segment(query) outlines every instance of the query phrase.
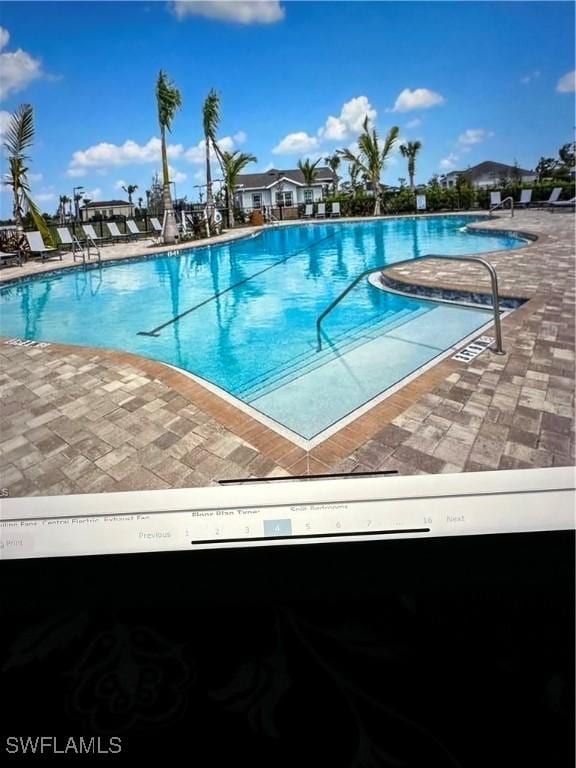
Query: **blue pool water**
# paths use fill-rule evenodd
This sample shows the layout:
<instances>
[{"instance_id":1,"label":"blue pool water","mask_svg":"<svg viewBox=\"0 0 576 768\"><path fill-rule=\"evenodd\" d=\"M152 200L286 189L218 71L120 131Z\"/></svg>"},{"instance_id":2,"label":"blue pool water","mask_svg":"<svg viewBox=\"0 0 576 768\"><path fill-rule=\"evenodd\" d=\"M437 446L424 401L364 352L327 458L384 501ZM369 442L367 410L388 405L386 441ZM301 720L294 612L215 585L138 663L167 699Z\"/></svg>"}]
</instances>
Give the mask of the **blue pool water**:
<instances>
[{"instance_id":1,"label":"blue pool water","mask_svg":"<svg viewBox=\"0 0 576 768\"><path fill-rule=\"evenodd\" d=\"M519 247L525 241L506 235L465 233L461 228L475 218L453 216L346 223L339 222L268 229L260 235L226 244L87 270L83 268L8 286L0 291L0 332L6 336L125 350L177 366L213 383L308 440L490 321L490 312L389 294L362 281L324 322L324 348L319 354L316 347L316 317L362 270L427 253L467 254ZM139 335L162 326L157 336Z\"/></svg>"}]
</instances>

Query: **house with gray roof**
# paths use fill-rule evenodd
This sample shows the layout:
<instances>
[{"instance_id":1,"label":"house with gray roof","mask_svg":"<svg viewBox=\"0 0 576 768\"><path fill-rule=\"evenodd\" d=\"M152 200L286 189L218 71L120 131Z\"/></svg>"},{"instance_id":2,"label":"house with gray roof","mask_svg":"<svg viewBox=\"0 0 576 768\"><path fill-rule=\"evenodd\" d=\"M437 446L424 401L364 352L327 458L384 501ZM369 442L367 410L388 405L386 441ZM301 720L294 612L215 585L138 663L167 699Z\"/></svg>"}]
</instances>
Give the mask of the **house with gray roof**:
<instances>
[{"instance_id":1,"label":"house with gray roof","mask_svg":"<svg viewBox=\"0 0 576 768\"><path fill-rule=\"evenodd\" d=\"M517 166L491 161L485 161L462 171L453 171L440 178L440 184L445 188L455 187L457 180L460 176L465 176L473 187L479 189L496 188L504 183L515 181L519 183L535 183L539 175L534 171L521 168Z\"/></svg>"},{"instance_id":2,"label":"house with gray roof","mask_svg":"<svg viewBox=\"0 0 576 768\"><path fill-rule=\"evenodd\" d=\"M301 204L314 203L324 199L326 188L331 190L338 177L329 167L317 167L315 181L311 186L306 184L302 172L298 169L281 170L273 169L260 173L242 174L238 176L235 192L235 200L237 205L245 209L258 209L281 206L285 208L295 207Z\"/></svg>"},{"instance_id":3,"label":"house with gray roof","mask_svg":"<svg viewBox=\"0 0 576 768\"><path fill-rule=\"evenodd\" d=\"M87 203L80 209L81 221L88 221L94 218L99 219L113 218L119 216L130 217L133 213L134 206L131 207L129 202L121 200L109 200L105 201L92 201Z\"/></svg>"}]
</instances>

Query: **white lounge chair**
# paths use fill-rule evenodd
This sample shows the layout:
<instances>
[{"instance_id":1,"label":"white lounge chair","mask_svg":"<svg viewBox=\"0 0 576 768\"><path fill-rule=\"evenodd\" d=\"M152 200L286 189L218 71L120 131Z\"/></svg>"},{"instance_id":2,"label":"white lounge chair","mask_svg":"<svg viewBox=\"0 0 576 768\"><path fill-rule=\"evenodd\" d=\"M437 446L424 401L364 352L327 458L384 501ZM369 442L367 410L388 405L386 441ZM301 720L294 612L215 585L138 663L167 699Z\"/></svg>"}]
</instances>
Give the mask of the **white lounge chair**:
<instances>
[{"instance_id":1,"label":"white lounge chair","mask_svg":"<svg viewBox=\"0 0 576 768\"><path fill-rule=\"evenodd\" d=\"M576 209L576 197L574 197L569 200L561 201L556 201L549 203L549 207L551 211L558 210L567 209L571 208L572 209Z\"/></svg>"},{"instance_id":2,"label":"white lounge chair","mask_svg":"<svg viewBox=\"0 0 576 768\"><path fill-rule=\"evenodd\" d=\"M520 200L516 204L517 207L528 207L531 202L533 190L531 189L522 189L521 194Z\"/></svg>"},{"instance_id":3,"label":"white lounge chair","mask_svg":"<svg viewBox=\"0 0 576 768\"><path fill-rule=\"evenodd\" d=\"M43 240L41 233L38 231L33 231L24 233L28 243L31 253L40 255L42 261L57 256L62 260L62 251L55 248L46 246Z\"/></svg>"},{"instance_id":4,"label":"white lounge chair","mask_svg":"<svg viewBox=\"0 0 576 768\"><path fill-rule=\"evenodd\" d=\"M22 266L22 255L20 251L8 252L0 250L0 266L9 265L15 262L18 266Z\"/></svg>"},{"instance_id":5,"label":"white lounge chair","mask_svg":"<svg viewBox=\"0 0 576 768\"><path fill-rule=\"evenodd\" d=\"M94 225L84 224L82 226L87 239L95 245L100 242L101 244L106 240L111 239L96 234L95 230L93 226Z\"/></svg>"},{"instance_id":6,"label":"white lounge chair","mask_svg":"<svg viewBox=\"0 0 576 768\"><path fill-rule=\"evenodd\" d=\"M325 218L326 214L326 208L325 203L318 203L316 215L317 218Z\"/></svg>"},{"instance_id":7,"label":"white lounge chair","mask_svg":"<svg viewBox=\"0 0 576 768\"><path fill-rule=\"evenodd\" d=\"M68 227L57 227L58 236L62 245L71 246L74 260L76 260L76 256L79 251L82 255L84 259L84 245L69 231Z\"/></svg>"},{"instance_id":8,"label":"white lounge chair","mask_svg":"<svg viewBox=\"0 0 576 768\"><path fill-rule=\"evenodd\" d=\"M114 222L106 222L106 226L107 226L110 232L112 239L119 241L131 239L131 235L128 233L121 233L118 228L117 224Z\"/></svg>"},{"instance_id":9,"label":"white lounge chair","mask_svg":"<svg viewBox=\"0 0 576 768\"><path fill-rule=\"evenodd\" d=\"M331 208L331 217L340 217L341 215L340 206L340 202L337 201L332 203Z\"/></svg>"},{"instance_id":10,"label":"white lounge chair","mask_svg":"<svg viewBox=\"0 0 576 768\"><path fill-rule=\"evenodd\" d=\"M129 231L129 233L135 237L150 237L153 233L149 231L141 231L134 220L127 220L126 223L127 228Z\"/></svg>"},{"instance_id":11,"label":"white lounge chair","mask_svg":"<svg viewBox=\"0 0 576 768\"><path fill-rule=\"evenodd\" d=\"M500 190L495 192L491 192L490 195L490 207L491 209L501 204L501 194Z\"/></svg>"},{"instance_id":12,"label":"white lounge chair","mask_svg":"<svg viewBox=\"0 0 576 768\"><path fill-rule=\"evenodd\" d=\"M543 207L552 205L558 202L562 191L562 187L555 187L552 191L547 201L543 201L540 203Z\"/></svg>"},{"instance_id":13,"label":"white lounge chair","mask_svg":"<svg viewBox=\"0 0 576 768\"><path fill-rule=\"evenodd\" d=\"M313 216L313 211L314 207L313 204L306 204L304 216L305 218L309 218Z\"/></svg>"},{"instance_id":14,"label":"white lounge chair","mask_svg":"<svg viewBox=\"0 0 576 768\"><path fill-rule=\"evenodd\" d=\"M149 219L152 227L152 236L154 243L158 243L162 240L163 228L158 218L153 217Z\"/></svg>"}]
</instances>

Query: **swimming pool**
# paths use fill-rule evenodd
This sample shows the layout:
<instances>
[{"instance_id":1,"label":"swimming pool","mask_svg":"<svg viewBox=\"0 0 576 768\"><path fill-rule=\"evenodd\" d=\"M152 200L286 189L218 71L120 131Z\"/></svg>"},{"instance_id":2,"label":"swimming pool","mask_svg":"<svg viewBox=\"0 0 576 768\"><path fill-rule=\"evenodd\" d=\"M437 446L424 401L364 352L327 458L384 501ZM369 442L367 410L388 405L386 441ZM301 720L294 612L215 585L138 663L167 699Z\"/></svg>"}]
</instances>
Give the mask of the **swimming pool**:
<instances>
[{"instance_id":1,"label":"swimming pool","mask_svg":"<svg viewBox=\"0 0 576 768\"><path fill-rule=\"evenodd\" d=\"M166 256L104 264L100 269L74 269L13 284L0 290L0 332L7 336L129 351L176 366L214 385L305 442L311 440L491 321L491 314L486 309L462 307L388 293L362 281L323 322L323 350L316 351L316 318L362 270L433 252L451 255L476 253L520 247L525 241L507 234L466 233L462 228L481 217L442 216L355 222L329 222L267 229L258 236Z\"/></svg>"}]
</instances>

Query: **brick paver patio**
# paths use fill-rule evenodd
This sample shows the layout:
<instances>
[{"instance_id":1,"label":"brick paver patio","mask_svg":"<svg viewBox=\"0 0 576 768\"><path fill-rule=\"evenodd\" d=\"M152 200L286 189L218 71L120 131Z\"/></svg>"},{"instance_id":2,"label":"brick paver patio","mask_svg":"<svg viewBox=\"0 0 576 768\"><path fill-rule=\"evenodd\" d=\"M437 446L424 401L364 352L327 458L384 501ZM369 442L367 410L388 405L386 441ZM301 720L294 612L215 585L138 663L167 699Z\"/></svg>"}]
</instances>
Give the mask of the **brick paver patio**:
<instances>
[{"instance_id":1,"label":"brick paver patio","mask_svg":"<svg viewBox=\"0 0 576 768\"><path fill-rule=\"evenodd\" d=\"M212 484L222 479L395 469L404 474L452 472L574 464L574 215L544 211L518 211L513 219L503 216L481 226L536 234L539 240L521 250L491 253L485 257L497 268L502 294L529 299L503 321L505 357L485 352L468 364L447 358L307 453L183 374L163 365L131 354L55 344L44 347L26 347L0 343L2 415L0 425L0 484L13 496L190 487ZM462 290L489 291L486 276L473 265L426 262L387 271L396 283ZM107 258L140 253L143 246L127 245L106 249ZM19 267L2 270L1 282L23 274ZM39 270L55 269L60 262L49 262Z\"/></svg>"}]
</instances>

